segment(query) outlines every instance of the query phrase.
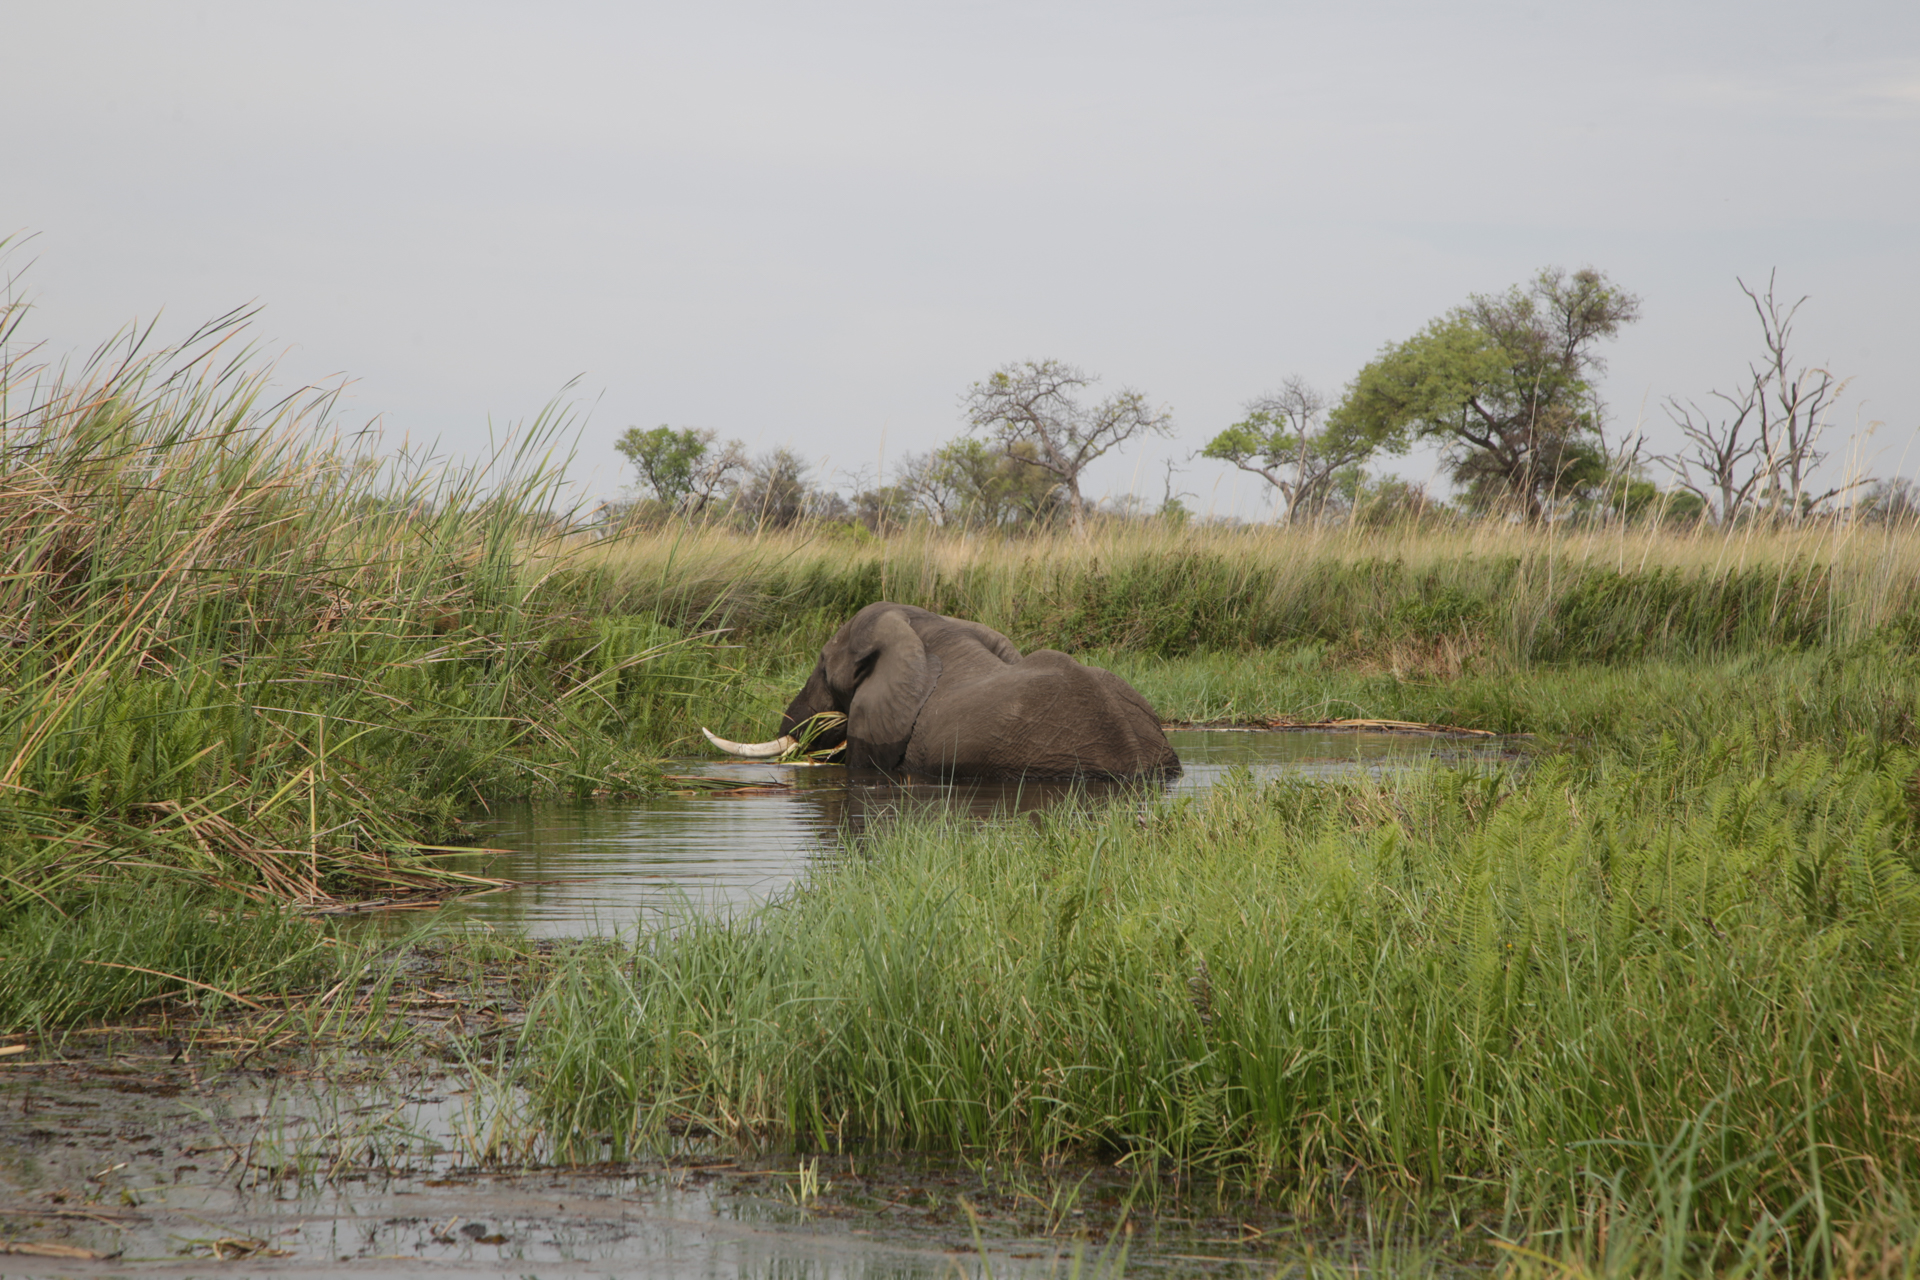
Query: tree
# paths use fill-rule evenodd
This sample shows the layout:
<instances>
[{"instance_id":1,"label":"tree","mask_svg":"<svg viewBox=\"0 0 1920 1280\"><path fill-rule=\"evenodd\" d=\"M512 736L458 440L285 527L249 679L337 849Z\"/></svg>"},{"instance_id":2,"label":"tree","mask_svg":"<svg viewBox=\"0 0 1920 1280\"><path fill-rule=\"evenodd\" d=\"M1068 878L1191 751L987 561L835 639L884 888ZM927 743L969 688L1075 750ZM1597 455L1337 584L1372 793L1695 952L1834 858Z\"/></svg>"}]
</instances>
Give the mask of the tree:
<instances>
[{"instance_id":1,"label":"tree","mask_svg":"<svg viewBox=\"0 0 1920 1280\"><path fill-rule=\"evenodd\" d=\"M664 424L647 432L632 426L616 441L614 448L635 466L641 486L674 512L689 516L700 513L746 464L743 448L737 439L715 449L716 434L710 430L683 429L676 431Z\"/></svg>"},{"instance_id":2,"label":"tree","mask_svg":"<svg viewBox=\"0 0 1920 1280\"><path fill-rule=\"evenodd\" d=\"M977 438L961 438L928 455L907 455L896 475L898 484L910 493L930 517L942 524L981 528L1040 524L1052 519L1060 504L1058 479L1034 461L1036 450L1030 443L1017 443L1008 454L997 453Z\"/></svg>"},{"instance_id":3,"label":"tree","mask_svg":"<svg viewBox=\"0 0 1920 1280\"><path fill-rule=\"evenodd\" d=\"M1859 517L1867 522L1899 527L1908 527L1920 524L1920 487L1905 476L1869 482L1856 507Z\"/></svg>"},{"instance_id":4,"label":"tree","mask_svg":"<svg viewBox=\"0 0 1920 1280\"><path fill-rule=\"evenodd\" d=\"M1445 509L1434 502L1421 484L1406 481L1395 474L1372 479L1355 470L1345 474L1351 489L1346 499L1352 521L1359 525L1378 528L1416 526Z\"/></svg>"},{"instance_id":5,"label":"tree","mask_svg":"<svg viewBox=\"0 0 1920 1280\"><path fill-rule=\"evenodd\" d=\"M783 446L762 455L750 462L734 496L734 511L737 518L754 527L790 528L807 516L812 492L806 478L810 468L797 454Z\"/></svg>"},{"instance_id":6,"label":"tree","mask_svg":"<svg viewBox=\"0 0 1920 1280\"><path fill-rule=\"evenodd\" d=\"M851 509L855 518L874 534L885 537L904 528L914 516L915 496L901 484L871 487L857 490L851 501Z\"/></svg>"},{"instance_id":7,"label":"tree","mask_svg":"<svg viewBox=\"0 0 1920 1280\"><path fill-rule=\"evenodd\" d=\"M1408 448L1406 430L1382 430L1384 423L1349 415L1336 425L1322 423L1327 407L1325 396L1298 377L1288 377L1279 391L1256 398L1245 406L1246 417L1219 434L1202 449L1202 456L1229 462L1268 481L1286 501L1286 522L1322 518L1336 493L1336 480L1341 470L1361 464L1382 448L1398 454Z\"/></svg>"},{"instance_id":8,"label":"tree","mask_svg":"<svg viewBox=\"0 0 1920 1280\"><path fill-rule=\"evenodd\" d=\"M1603 409L1593 382L1605 366L1596 345L1639 316L1639 301L1591 268L1569 274L1548 267L1524 290L1517 285L1502 295L1476 295L1403 343L1391 344L1359 373L1328 419L1328 429L1359 438L1393 439L1404 433L1441 441L1454 480L1465 487L1468 507L1513 510L1532 523L1545 518L1551 504L1602 481L1607 471L1601 432Z\"/></svg>"},{"instance_id":9,"label":"tree","mask_svg":"<svg viewBox=\"0 0 1920 1280\"><path fill-rule=\"evenodd\" d=\"M1711 412L1692 401L1670 397L1665 408L1688 442L1686 452L1657 457L1683 487L1706 503L1721 527L1732 527L1749 511L1764 508L1774 520L1798 521L1831 500L1868 481L1860 476L1815 494L1811 475L1828 455L1818 445L1830 426L1827 415L1848 384L1823 367L1795 366L1790 351L1793 321L1805 297L1786 307L1777 300L1772 273L1764 296L1736 279L1761 324L1764 356L1749 366L1747 380L1736 393L1712 392L1725 409Z\"/></svg>"},{"instance_id":10,"label":"tree","mask_svg":"<svg viewBox=\"0 0 1920 1280\"><path fill-rule=\"evenodd\" d=\"M1654 460L1669 470L1683 489L1696 497L1719 527L1732 528L1753 502L1770 473L1758 434L1748 431L1756 405L1751 385L1737 396L1715 390L1711 396L1725 404L1725 413L1713 412L1694 401L1669 396L1664 408L1688 442L1689 452L1656 456Z\"/></svg>"},{"instance_id":11,"label":"tree","mask_svg":"<svg viewBox=\"0 0 1920 1280\"><path fill-rule=\"evenodd\" d=\"M1163 499L1155 515L1164 522L1176 528L1183 528L1191 521L1193 513L1183 500L1196 495L1183 491L1175 491L1174 480L1177 472L1172 459L1166 459L1164 465Z\"/></svg>"},{"instance_id":12,"label":"tree","mask_svg":"<svg viewBox=\"0 0 1920 1280\"><path fill-rule=\"evenodd\" d=\"M1005 457L1026 461L1052 475L1065 493L1071 529L1085 536L1085 501L1078 482L1085 467L1098 457L1142 434L1171 435L1171 414L1166 410L1153 411L1141 393L1125 388L1092 407L1082 406L1076 395L1099 379L1073 366L1052 359L1011 363L971 387L962 401L971 430L983 433ZM1031 446L1031 455L1021 454L1021 445Z\"/></svg>"}]
</instances>

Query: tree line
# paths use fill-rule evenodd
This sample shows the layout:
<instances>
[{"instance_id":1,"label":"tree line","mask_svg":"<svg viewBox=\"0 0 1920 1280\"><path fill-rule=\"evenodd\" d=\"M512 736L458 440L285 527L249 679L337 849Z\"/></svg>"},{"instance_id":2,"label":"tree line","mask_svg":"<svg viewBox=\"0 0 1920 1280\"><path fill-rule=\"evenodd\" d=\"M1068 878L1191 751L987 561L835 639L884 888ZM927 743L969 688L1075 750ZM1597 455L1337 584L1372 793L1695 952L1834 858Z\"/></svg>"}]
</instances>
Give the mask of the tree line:
<instances>
[{"instance_id":1,"label":"tree line","mask_svg":"<svg viewBox=\"0 0 1920 1280\"><path fill-rule=\"evenodd\" d=\"M1804 299L1784 303L1771 277L1763 291L1738 282L1761 328L1761 353L1732 391L1713 391L1704 402L1672 396L1664 405L1683 442L1673 453L1649 454L1640 439L1610 439L1597 381L1606 368L1602 345L1640 317L1640 300L1598 270L1547 268L1501 294L1474 295L1403 341L1386 345L1334 400L1296 376L1257 398L1195 454L1260 477L1287 523L1397 519L1438 511L1535 523L1569 518L1707 523L1727 528L1758 520L1789 524L1842 511L1890 521L1920 517L1920 495L1909 482L1856 475L1820 482L1835 405L1848 383L1823 367L1800 364L1792 352L1793 324ZM784 528L806 521L857 523L883 534L919 521L951 527L1010 530L1060 525L1084 532L1090 509L1080 481L1089 463L1147 435L1171 436L1172 412L1131 387L1093 399L1094 375L1056 359L1012 362L970 386L961 399L963 434L933 450L900 459L887 483L854 481L850 497L814 481L804 460L784 446L750 459L740 442L691 428L630 428L615 445L637 473L636 500L618 513L624 520L722 520L739 526ZM1436 502L1419 486L1368 469L1423 442L1436 445L1456 493L1451 505ZM1182 522L1188 515L1170 473L1158 516Z\"/></svg>"}]
</instances>

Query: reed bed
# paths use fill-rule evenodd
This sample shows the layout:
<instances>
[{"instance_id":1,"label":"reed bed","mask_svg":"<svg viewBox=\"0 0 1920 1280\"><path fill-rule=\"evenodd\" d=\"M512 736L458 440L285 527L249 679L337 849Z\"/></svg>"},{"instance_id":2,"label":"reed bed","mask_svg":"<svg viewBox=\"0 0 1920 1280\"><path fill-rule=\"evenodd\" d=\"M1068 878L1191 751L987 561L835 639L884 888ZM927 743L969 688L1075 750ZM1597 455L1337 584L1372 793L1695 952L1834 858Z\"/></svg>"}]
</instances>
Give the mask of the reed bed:
<instances>
[{"instance_id":1,"label":"reed bed","mask_svg":"<svg viewBox=\"0 0 1920 1280\"><path fill-rule=\"evenodd\" d=\"M1259 1198L1337 1233L1360 1209L1399 1217L1406 1242L1481 1239L1451 1260L1537 1274L1874 1274L1918 1265L1920 1066L1920 545L1910 531L1833 528L1724 536L1664 532L1167 530L1132 525L1080 541L663 532L600 546L580 562L610 601L732 625L739 668L769 718L829 630L860 604L886 597L987 619L1028 645L1059 644L1123 673L1169 718L1254 722L1374 715L1534 735L1526 766L1338 785L1236 784L1203 796L992 827L907 821L870 835L789 899L733 921L690 920L562 965L528 1020L518 1067L551 1150L584 1158L708 1138L803 1151L914 1148L1026 1161L1043 1173L1085 1158L1118 1163L1184 1193Z\"/></svg>"},{"instance_id":2,"label":"reed bed","mask_svg":"<svg viewBox=\"0 0 1920 1280\"><path fill-rule=\"evenodd\" d=\"M246 347L246 315L228 316L170 347L130 331L76 367L48 368L18 339L23 305L0 309L0 954L40 936L30 913L77 921L122 882L182 881L269 902L324 909L363 896L443 892L480 883L438 857L472 811L491 797L648 788L658 707L701 680L684 639L649 618L605 617L552 590L529 566L565 536L548 514L559 477L547 448L563 424L550 413L479 468L451 467L436 459L385 458L332 428L333 393L319 389L269 401L270 370ZM214 970L170 963L166 938L150 930L155 946L124 963L218 986ZM158 976L107 1001L113 1007L171 988ZM155 894L155 910L181 909L169 889Z\"/></svg>"}]
</instances>

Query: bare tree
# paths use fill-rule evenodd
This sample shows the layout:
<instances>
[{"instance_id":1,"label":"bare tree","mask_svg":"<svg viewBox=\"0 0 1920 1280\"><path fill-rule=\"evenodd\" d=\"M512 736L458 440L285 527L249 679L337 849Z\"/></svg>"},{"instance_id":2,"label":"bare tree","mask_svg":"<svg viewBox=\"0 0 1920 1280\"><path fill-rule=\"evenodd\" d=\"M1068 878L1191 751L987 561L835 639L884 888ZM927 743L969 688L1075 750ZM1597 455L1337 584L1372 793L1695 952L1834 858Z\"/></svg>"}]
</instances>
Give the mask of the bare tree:
<instances>
[{"instance_id":1,"label":"bare tree","mask_svg":"<svg viewBox=\"0 0 1920 1280\"><path fill-rule=\"evenodd\" d=\"M1831 425L1826 416L1851 379L1837 380L1829 370L1817 367L1793 367L1789 351L1793 319L1806 296L1783 309L1775 297L1774 273L1770 273L1765 297L1739 282L1762 324L1766 356L1764 363L1753 368L1753 393L1758 407L1758 432L1774 478L1765 495L1775 516L1797 521L1826 502L1864 482L1860 479L1850 480L1816 495L1810 492L1811 473L1827 456L1817 445Z\"/></svg>"},{"instance_id":2,"label":"bare tree","mask_svg":"<svg viewBox=\"0 0 1920 1280\"><path fill-rule=\"evenodd\" d=\"M749 527L784 529L799 523L808 513L813 490L807 479L810 466L791 449L781 445L748 463L734 497L734 515Z\"/></svg>"},{"instance_id":3,"label":"bare tree","mask_svg":"<svg viewBox=\"0 0 1920 1280\"><path fill-rule=\"evenodd\" d=\"M936 523L945 525L954 521L962 502L961 489L953 470L938 453L905 454L895 468L895 483Z\"/></svg>"},{"instance_id":4,"label":"bare tree","mask_svg":"<svg viewBox=\"0 0 1920 1280\"><path fill-rule=\"evenodd\" d=\"M1739 396L1717 391L1711 395L1724 404L1727 417L1691 401L1670 396L1664 408L1688 442L1688 452L1657 456L1653 459L1672 473L1681 487L1701 499L1717 525L1727 529L1738 522L1770 476L1761 438L1749 430L1758 400L1751 384Z\"/></svg>"},{"instance_id":5,"label":"bare tree","mask_svg":"<svg viewBox=\"0 0 1920 1280\"><path fill-rule=\"evenodd\" d=\"M1784 306L1776 296L1774 272L1763 294L1737 280L1760 322L1765 353L1761 361L1749 365L1747 382L1737 394L1713 392L1726 407L1726 415L1710 414L1694 403L1670 399L1666 409L1690 444L1688 452L1656 458L1690 491L1714 508L1717 523L1730 528L1750 509L1763 508L1775 521L1798 522L1833 499L1867 482L1866 476L1849 479L1816 493L1812 476L1828 455L1819 444L1832 425L1828 416L1851 379L1838 379L1824 367L1795 365L1790 352L1794 319L1806 296Z\"/></svg>"},{"instance_id":6,"label":"bare tree","mask_svg":"<svg viewBox=\"0 0 1920 1280\"><path fill-rule=\"evenodd\" d=\"M1185 499L1198 497L1192 492L1175 490L1174 478L1179 473L1172 458L1164 459L1163 499L1157 513L1162 519L1177 525L1184 525L1191 519L1192 511L1186 506Z\"/></svg>"},{"instance_id":7,"label":"bare tree","mask_svg":"<svg viewBox=\"0 0 1920 1280\"><path fill-rule=\"evenodd\" d=\"M736 484L739 476L749 466L744 446L738 439L731 439L706 453L692 470L683 509L689 517L705 513L718 496Z\"/></svg>"},{"instance_id":8,"label":"bare tree","mask_svg":"<svg viewBox=\"0 0 1920 1280\"><path fill-rule=\"evenodd\" d=\"M1052 359L1011 363L970 388L962 402L971 429L985 433L996 447L1009 458L1026 461L1052 475L1066 494L1070 526L1076 534L1085 535L1085 502L1078 482L1084 467L1107 452L1142 434L1171 435L1171 414L1166 410L1153 411L1141 393L1125 388L1095 406L1083 406L1076 395L1099 379L1073 366ZM1021 445L1031 446L1031 455L1022 453Z\"/></svg>"}]
</instances>

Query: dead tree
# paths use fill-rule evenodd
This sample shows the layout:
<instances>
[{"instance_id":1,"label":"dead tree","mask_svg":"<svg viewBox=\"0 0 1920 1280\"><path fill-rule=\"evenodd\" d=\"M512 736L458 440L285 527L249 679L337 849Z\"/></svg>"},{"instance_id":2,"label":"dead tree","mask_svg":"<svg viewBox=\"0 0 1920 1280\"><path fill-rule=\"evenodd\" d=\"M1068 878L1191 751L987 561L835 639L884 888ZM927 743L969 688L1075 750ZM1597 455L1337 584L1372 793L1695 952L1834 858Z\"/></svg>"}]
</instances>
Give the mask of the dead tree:
<instances>
[{"instance_id":1,"label":"dead tree","mask_svg":"<svg viewBox=\"0 0 1920 1280\"><path fill-rule=\"evenodd\" d=\"M1772 476L1764 496L1774 518L1796 522L1826 502L1858 486L1865 478L1852 479L1816 495L1810 492L1811 474L1827 456L1817 445L1831 425L1826 416L1851 380L1838 380L1827 368L1793 366L1789 352L1793 319L1805 297L1782 309L1776 298L1772 272L1764 298L1740 282L1763 327L1766 356L1764 364L1753 368L1753 393L1756 404L1758 436Z\"/></svg>"},{"instance_id":2,"label":"dead tree","mask_svg":"<svg viewBox=\"0 0 1920 1280\"><path fill-rule=\"evenodd\" d=\"M1763 294L1737 280L1760 322L1765 356L1749 366L1747 382L1738 393L1713 392L1727 412L1710 413L1695 402L1670 397L1665 408L1688 442L1687 451L1655 457L1686 489L1703 499L1722 527L1731 527L1751 511L1762 511L1776 522L1797 523L1828 502L1868 481L1855 476L1816 493L1812 475L1828 455L1819 444L1832 425L1828 415L1851 379L1839 379L1823 366L1795 366L1791 353L1793 321L1806 296L1786 306L1776 297L1774 273Z\"/></svg>"},{"instance_id":3,"label":"dead tree","mask_svg":"<svg viewBox=\"0 0 1920 1280\"><path fill-rule=\"evenodd\" d=\"M1719 527L1729 528L1736 524L1771 477L1762 440L1750 430L1758 399L1751 385L1739 396L1717 391L1711 395L1725 405L1731 416L1721 416L1697 403L1670 396L1664 407L1689 444L1688 452L1655 456L1655 460L1672 473L1681 487L1699 497Z\"/></svg>"}]
</instances>

